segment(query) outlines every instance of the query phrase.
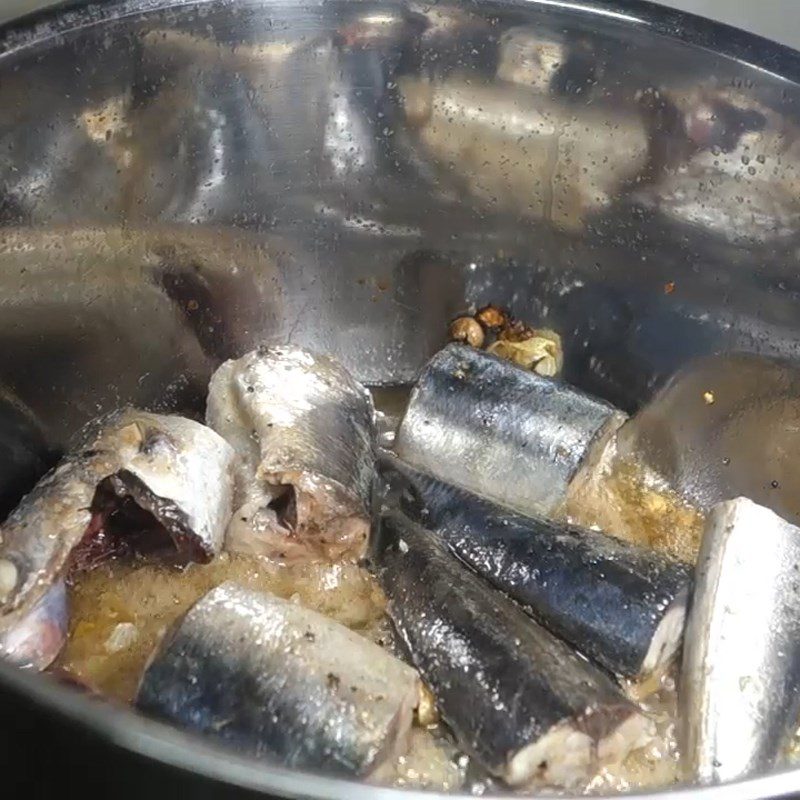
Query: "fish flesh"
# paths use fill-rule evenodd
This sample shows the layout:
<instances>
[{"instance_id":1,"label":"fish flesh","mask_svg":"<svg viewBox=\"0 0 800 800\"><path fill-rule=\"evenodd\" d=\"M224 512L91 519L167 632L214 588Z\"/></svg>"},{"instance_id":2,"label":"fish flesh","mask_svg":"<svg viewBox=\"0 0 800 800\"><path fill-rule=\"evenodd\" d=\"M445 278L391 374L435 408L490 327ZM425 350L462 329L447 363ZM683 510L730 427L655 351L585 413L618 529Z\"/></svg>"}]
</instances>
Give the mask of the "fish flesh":
<instances>
[{"instance_id":1,"label":"fish flesh","mask_svg":"<svg viewBox=\"0 0 800 800\"><path fill-rule=\"evenodd\" d=\"M395 450L404 461L428 474L524 513L552 514L563 503L569 483L582 465L594 463L626 417L622 412L567 385L537 375L488 354L459 344L450 344L433 357L424 368L412 392L408 407L397 434Z\"/></svg>"},{"instance_id":2,"label":"fish flesh","mask_svg":"<svg viewBox=\"0 0 800 800\"><path fill-rule=\"evenodd\" d=\"M94 496L92 523L86 534L91 548L102 538L106 557L109 548L150 552L155 548L168 551L175 563L207 562L221 549L226 526L230 518L233 492L233 451L220 436L203 424L181 417L129 411L116 416L95 443L95 449L105 450L107 438L120 459L119 469L98 485Z\"/></svg>"},{"instance_id":3,"label":"fish flesh","mask_svg":"<svg viewBox=\"0 0 800 800\"><path fill-rule=\"evenodd\" d=\"M58 649L52 643L65 615L63 595L54 588L70 571L90 568L113 555L137 554L162 556L177 564L210 560L221 547L231 508L233 451L217 434L199 423L180 417L154 414L126 408L98 420L86 427L69 454L28 493L0 529L0 640L7 655L34 650L43 654L34 660L22 656L21 662L42 669ZM49 644L34 647L31 631L40 631ZM24 635L29 644L24 648L8 644Z\"/></svg>"},{"instance_id":4,"label":"fish flesh","mask_svg":"<svg viewBox=\"0 0 800 800\"><path fill-rule=\"evenodd\" d=\"M261 348L223 364L210 379L206 422L232 445L237 454L235 510L227 533L226 548L286 560L314 557L340 558L346 555L359 557L364 551L369 530L368 508L374 471L375 413L371 395L333 358L288 346Z\"/></svg>"},{"instance_id":5,"label":"fish flesh","mask_svg":"<svg viewBox=\"0 0 800 800\"><path fill-rule=\"evenodd\" d=\"M704 783L723 782L766 771L775 765L795 730L800 709L800 530L769 510L743 497L715 505L708 518L698 560L694 597L687 624L679 696L680 746L687 778Z\"/></svg>"},{"instance_id":6,"label":"fish flesh","mask_svg":"<svg viewBox=\"0 0 800 800\"><path fill-rule=\"evenodd\" d=\"M465 564L530 610L546 627L616 675L641 680L666 670L680 647L692 574L690 567L655 551L618 540L603 533L537 517L521 515L428 476L386 454L379 459L379 472L399 501L403 511L431 531Z\"/></svg>"},{"instance_id":7,"label":"fish flesh","mask_svg":"<svg viewBox=\"0 0 800 800\"><path fill-rule=\"evenodd\" d=\"M512 786L524 786L538 780L552 785L577 786L599 765L622 760L629 751L646 743L652 733L651 722L619 691L610 678L525 614L520 608L458 562L431 534L395 510L382 515L374 543L375 568L388 599L388 613L400 640L434 696L443 718L453 731L461 747L492 773Z\"/></svg>"},{"instance_id":8,"label":"fish flesh","mask_svg":"<svg viewBox=\"0 0 800 800\"><path fill-rule=\"evenodd\" d=\"M394 656L340 624L316 612L273 595L246 590L228 581L202 597L162 642L145 671L135 701L142 711L217 738L248 754L278 761L292 768L318 769L345 775L367 776L404 750L421 688L416 672Z\"/></svg>"}]
</instances>

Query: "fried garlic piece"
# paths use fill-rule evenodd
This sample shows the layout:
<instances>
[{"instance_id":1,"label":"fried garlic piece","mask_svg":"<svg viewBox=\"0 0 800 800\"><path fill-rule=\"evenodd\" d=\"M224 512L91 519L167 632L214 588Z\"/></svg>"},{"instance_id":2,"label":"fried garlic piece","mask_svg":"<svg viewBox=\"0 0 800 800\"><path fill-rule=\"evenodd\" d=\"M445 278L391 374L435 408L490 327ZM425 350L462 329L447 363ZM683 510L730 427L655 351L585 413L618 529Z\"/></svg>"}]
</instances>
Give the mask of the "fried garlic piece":
<instances>
[{"instance_id":1,"label":"fried garlic piece","mask_svg":"<svg viewBox=\"0 0 800 800\"><path fill-rule=\"evenodd\" d=\"M488 348L487 352L510 361L522 367L545 377L554 377L561 371L563 364L563 353L560 335L546 328L541 330L529 330L527 338L521 337L517 331L511 338L500 338Z\"/></svg>"}]
</instances>

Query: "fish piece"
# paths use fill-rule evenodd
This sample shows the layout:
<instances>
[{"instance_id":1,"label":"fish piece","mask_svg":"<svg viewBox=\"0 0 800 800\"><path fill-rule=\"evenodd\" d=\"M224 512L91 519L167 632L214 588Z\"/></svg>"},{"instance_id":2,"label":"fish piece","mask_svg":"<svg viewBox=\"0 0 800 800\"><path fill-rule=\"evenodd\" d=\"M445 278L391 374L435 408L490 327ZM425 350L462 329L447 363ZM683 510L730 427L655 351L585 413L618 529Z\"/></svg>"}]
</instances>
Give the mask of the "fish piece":
<instances>
[{"instance_id":1,"label":"fish piece","mask_svg":"<svg viewBox=\"0 0 800 800\"><path fill-rule=\"evenodd\" d=\"M724 782L765 771L774 766L795 731L800 710L800 530L765 508L743 497L715 505L708 518L696 570L696 586L687 624L679 696L680 747L687 777L703 783Z\"/></svg>"},{"instance_id":2,"label":"fish piece","mask_svg":"<svg viewBox=\"0 0 800 800\"><path fill-rule=\"evenodd\" d=\"M652 550L621 541L600 532L512 512L482 498L428 476L385 453L379 461L381 475L398 496L403 511L431 531L464 563L531 611L549 629L616 675L641 680L665 671L680 647L692 572L691 567Z\"/></svg>"},{"instance_id":3,"label":"fish piece","mask_svg":"<svg viewBox=\"0 0 800 800\"><path fill-rule=\"evenodd\" d=\"M32 625L31 620L40 620L44 608L52 618L53 601L42 600L70 570L90 568L110 556L133 553L157 555L180 564L192 561L208 561L220 549L231 510L233 451L221 437L196 421L126 408L94 422L83 431L74 449L23 500L0 529L0 640L8 641L36 630L49 633L47 641L52 643L52 626ZM40 651L55 656L53 644L41 645ZM44 656L35 660L39 667L44 666Z\"/></svg>"},{"instance_id":4,"label":"fish piece","mask_svg":"<svg viewBox=\"0 0 800 800\"><path fill-rule=\"evenodd\" d=\"M524 513L550 514L562 504L568 486L581 464L593 462L626 417L622 412L569 386L539 376L490 355L459 344L450 344L428 361L417 382L396 438L396 453L409 464L433 476Z\"/></svg>"},{"instance_id":5,"label":"fish piece","mask_svg":"<svg viewBox=\"0 0 800 800\"><path fill-rule=\"evenodd\" d=\"M289 767L317 769L364 777L405 749L420 686L416 671L373 643L323 615L271 594L248 591L228 581L201 598L164 640L145 671L135 702L141 710L235 745L237 749L257 757L277 759Z\"/></svg>"},{"instance_id":6,"label":"fish piece","mask_svg":"<svg viewBox=\"0 0 800 800\"><path fill-rule=\"evenodd\" d=\"M286 560L313 557L339 558L346 555L358 557L363 553L369 529L367 510L374 469L375 412L371 396L336 360L294 347L262 347L236 360L226 361L210 379L206 421L235 448L239 457L233 517L227 533L226 548Z\"/></svg>"},{"instance_id":7,"label":"fish piece","mask_svg":"<svg viewBox=\"0 0 800 800\"><path fill-rule=\"evenodd\" d=\"M97 486L92 505L93 519L85 537L88 541L84 551L95 550L100 543L103 558L111 548L116 552L133 550L146 553L155 550L168 551L176 563L207 562L221 549L225 530L231 515L234 452L223 439L208 427L187 418L129 410L113 417L95 442L94 449L115 451L120 458L120 468Z\"/></svg>"},{"instance_id":8,"label":"fish piece","mask_svg":"<svg viewBox=\"0 0 800 800\"><path fill-rule=\"evenodd\" d=\"M55 581L27 614L16 624L12 627L0 629L0 657L21 668L39 671L46 668L58 655L66 640L68 619L65 583L63 579ZM4 579L0 575L0 585Z\"/></svg>"},{"instance_id":9,"label":"fish piece","mask_svg":"<svg viewBox=\"0 0 800 800\"><path fill-rule=\"evenodd\" d=\"M421 676L436 696L437 706L462 748L492 773L512 786L522 786L537 780L556 785L577 786L600 764L620 761L632 749L644 744L651 734L651 724L607 677L523 612L520 608L458 562L432 535L396 511L383 514L376 537L374 557L378 575L388 599L388 615Z\"/></svg>"}]
</instances>

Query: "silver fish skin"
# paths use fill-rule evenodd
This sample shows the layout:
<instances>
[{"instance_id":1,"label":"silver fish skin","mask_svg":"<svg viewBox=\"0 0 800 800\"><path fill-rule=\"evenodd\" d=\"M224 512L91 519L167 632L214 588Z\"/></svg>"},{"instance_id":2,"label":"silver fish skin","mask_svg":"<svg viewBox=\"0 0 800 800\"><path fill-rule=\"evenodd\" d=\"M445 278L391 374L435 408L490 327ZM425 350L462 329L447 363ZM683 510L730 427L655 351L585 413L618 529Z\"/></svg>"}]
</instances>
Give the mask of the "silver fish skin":
<instances>
[{"instance_id":1,"label":"silver fish skin","mask_svg":"<svg viewBox=\"0 0 800 800\"><path fill-rule=\"evenodd\" d=\"M20 630L45 630L41 625L30 627L38 608L54 609L52 602L41 605L53 586L71 570L86 568L111 555L124 552L157 553L177 562L208 561L220 549L231 511L233 451L222 438L198 422L126 408L89 424L64 460L38 483L0 528L0 640L21 636ZM54 647L41 645L42 652L51 653ZM36 665L42 668L44 659L37 658Z\"/></svg>"},{"instance_id":2,"label":"silver fish skin","mask_svg":"<svg viewBox=\"0 0 800 800\"><path fill-rule=\"evenodd\" d=\"M691 567L652 550L595 531L540 517L519 514L417 471L385 451L378 458L379 490L406 514L430 531L470 568L518 602L549 629L615 675L640 681L665 671L679 651L691 584Z\"/></svg>"},{"instance_id":3,"label":"silver fish skin","mask_svg":"<svg viewBox=\"0 0 800 800\"><path fill-rule=\"evenodd\" d=\"M408 464L432 476L523 513L550 515L563 503L569 483L582 465L593 461L626 418L622 412L571 387L534 374L491 355L460 344L450 344L434 356L423 369L414 388L396 438L395 451Z\"/></svg>"},{"instance_id":4,"label":"silver fish skin","mask_svg":"<svg viewBox=\"0 0 800 800\"><path fill-rule=\"evenodd\" d=\"M686 778L703 783L719 783L763 772L775 766L795 729L800 708L800 530L769 510L743 497L716 505L708 517L698 559L694 597L687 624L679 696L680 745Z\"/></svg>"},{"instance_id":5,"label":"silver fish skin","mask_svg":"<svg viewBox=\"0 0 800 800\"><path fill-rule=\"evenodd\" d=\"M0 657L20 668L41 671L50 665L58 655L66 640L68 623L66 588L64 580L57 580L18 624L0 632Z\"/></svg>"},{"instance_id":6,"label":"silver fish skin","mask_svg":"<svg viewBox=\"0 0 800 800\"><path fill-rule=\"evenodd\" d=\"M465 567L437 541L435 536L396 511L382 515L374 540L373 562L388 600L388 614L399 637L426 684L435 695L438 708L463 749L474 757L483 767L512 786L524 786L536 781L570 788L581 784L600 766L620 761L633 749L646 744L652 734L651 722L624 696L610 678L525 614L519 607Z\"/></svg>"},{"instance_id":7,"label":"silver fish skin","mask_svg":"<svg viewBox=\"0 0 800 800\"><path fill-rule=\"evenodd\" d=\"M359 557L364 550L369 530L368 507L374 471L375 413L371 395L334 359L291 346L261 347L238 359L225 362L210 379L206 422L233 446L238 456L235 509L227 534L226 548L288 561L315 558Z\"/></svg>"},{"instance_id":8,"label":"silver fish skin","mask_svg":"<svg viewBox=\"0 0 800 800\"><path fill-rule=\"evenodd\" d=\"M321 614L270 594L248 591L228 581L201 598L167 636L152 657L140 684L135 703L142 711L234 745L239 751L295 768L316 769L345 775L366 776L404 750L421 687L415 671L380 647Z\"/></svg>"}]
</instances>

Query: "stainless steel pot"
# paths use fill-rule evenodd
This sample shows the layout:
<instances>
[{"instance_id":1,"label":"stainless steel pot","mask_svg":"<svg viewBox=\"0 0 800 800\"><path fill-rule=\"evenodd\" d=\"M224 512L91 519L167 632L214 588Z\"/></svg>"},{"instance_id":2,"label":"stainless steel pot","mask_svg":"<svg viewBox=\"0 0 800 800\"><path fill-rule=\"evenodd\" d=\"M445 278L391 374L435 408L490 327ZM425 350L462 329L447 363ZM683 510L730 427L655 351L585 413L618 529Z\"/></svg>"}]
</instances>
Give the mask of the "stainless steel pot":
<instances>
[{"instance_id":1,"label":"stainless steel pot","mask_svg":"<svg viewBox=\"0 0 800 800\"><path fill-rule=\"evenodd\" d=\"M124 0L52 10L8 26L0 33L0 384L19 413L2 416L10 436L23 433L17 420L38 420L32 458L57 449L77 426L104 409L127 401L158 408L199 408L209 372L222 359L266 340L289 340L334 351L369 384L405 383L441 341L447 319L467 307L494 300L563 334L569 380L626 408L636 408L672 370L693 356L730 348L800 358L800 54L737 31L640 2L602 0L459 3L269 0ZM0 787L13 786L17 777L64 792L87 784L125 795L156 789L219 797L222 783L291 798L401 798L398 792L250 764L171 729L85 698L44 679L0 667ZM697 792L709 798L756 798L800 792L800 770ZM46 767L27 754L48 752Z\"/></svg>"}]
</instances>

